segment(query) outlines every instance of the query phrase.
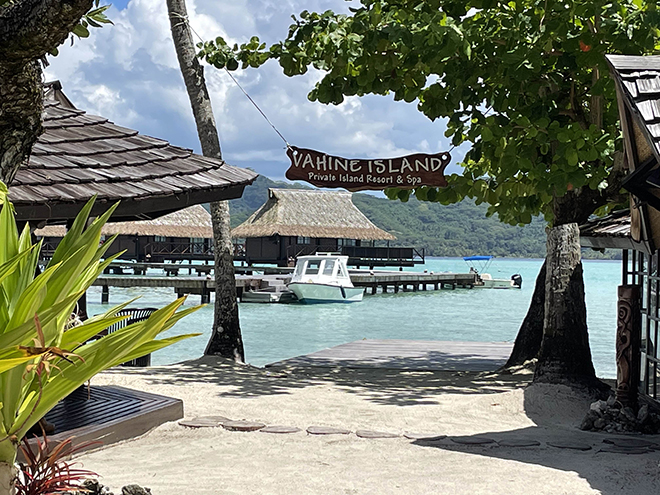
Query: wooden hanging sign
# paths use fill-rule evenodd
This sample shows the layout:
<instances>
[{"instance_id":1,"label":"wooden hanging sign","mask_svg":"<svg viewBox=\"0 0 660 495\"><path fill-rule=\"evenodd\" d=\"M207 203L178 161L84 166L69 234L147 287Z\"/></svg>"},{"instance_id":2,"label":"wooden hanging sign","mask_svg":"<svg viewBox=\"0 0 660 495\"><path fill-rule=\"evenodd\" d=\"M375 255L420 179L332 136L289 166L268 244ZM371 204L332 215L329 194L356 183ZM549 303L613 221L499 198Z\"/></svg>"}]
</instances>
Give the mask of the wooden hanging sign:
<instances>
[{"instance_id":1,"label":"wooden hanging sign","mask_svg":"<svg viewBox=\"0 0 660 495\"><path fill-rule=\"evenodd\" d=\"M285 176L291 180L302 180L321 188L344 188L351 191L364 190L381 190L392 187L407 189L423 186L446 187L447 183L443 173L452 158L448 152L433 154L414 154L403 157L386 159L349 159L330 155L313 150L289 146L286 153L292 163Z\"/></svg>"}]
</instances>

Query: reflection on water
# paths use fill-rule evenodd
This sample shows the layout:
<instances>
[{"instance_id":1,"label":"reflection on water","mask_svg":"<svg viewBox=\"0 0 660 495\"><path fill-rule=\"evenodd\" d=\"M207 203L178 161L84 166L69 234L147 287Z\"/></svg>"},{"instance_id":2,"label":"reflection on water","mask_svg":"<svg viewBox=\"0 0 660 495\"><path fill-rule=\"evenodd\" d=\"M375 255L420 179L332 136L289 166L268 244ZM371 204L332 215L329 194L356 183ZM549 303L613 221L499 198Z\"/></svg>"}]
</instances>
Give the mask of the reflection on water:
<instances>
[{"instance_id":1,"label":"reflection on water","mask_svg":"<svg viewBox=\"0 0 660 495\"><path fill-rule=\"evenodd\" d=\"M508 278L516 272L523 276L523 290L462 289L366 296L362 303L317 305L282 305L240 304L240 316L247 361L256 366L360 339L388 339L482 341L513 341L531 300L536 276L543 260L497 259L489 270L494 278ZM621 261L584 261L584 268L589 330L592 353L597 373L604 377L615 377L616 286L620 284ZM203 332L203 336L187 340L158 352L153 357L153 364L168 364L197 357L202 354L210 333L213 308L209 305L183 320L167 333ZM110 304L116 304L136 296L143 296L134 306L161 306L176 298L172 288L142 288L128 289L110 288ZM410 271L444 271L467 272L469 268L460 258L427 259L426 265L406 269ZM100 304L100 288L93 287L88 296L90 314L98 313L108 307ZM199 303L199 296L191 296L186 304L193 305Z\"/></svg>"}]
</instances>

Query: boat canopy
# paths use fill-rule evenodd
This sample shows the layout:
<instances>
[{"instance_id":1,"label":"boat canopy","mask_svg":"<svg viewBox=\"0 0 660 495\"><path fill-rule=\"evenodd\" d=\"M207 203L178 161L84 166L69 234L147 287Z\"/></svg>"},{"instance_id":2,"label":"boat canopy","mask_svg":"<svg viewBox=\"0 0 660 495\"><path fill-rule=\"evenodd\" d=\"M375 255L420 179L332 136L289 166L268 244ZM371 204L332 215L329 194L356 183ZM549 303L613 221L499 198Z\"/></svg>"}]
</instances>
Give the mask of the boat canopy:
<instances>
[{"instance_id":1,"label":"boat canopy","mask_svg":"<svg viewBox=\"0 0 660 495\"><path fill-rule=\"evenodd\" d=\"M487 255L489 256L475 256L463 257L464 261L487 261L491 260L494 256L493 256Z\"/></svg>"}]
</instances>

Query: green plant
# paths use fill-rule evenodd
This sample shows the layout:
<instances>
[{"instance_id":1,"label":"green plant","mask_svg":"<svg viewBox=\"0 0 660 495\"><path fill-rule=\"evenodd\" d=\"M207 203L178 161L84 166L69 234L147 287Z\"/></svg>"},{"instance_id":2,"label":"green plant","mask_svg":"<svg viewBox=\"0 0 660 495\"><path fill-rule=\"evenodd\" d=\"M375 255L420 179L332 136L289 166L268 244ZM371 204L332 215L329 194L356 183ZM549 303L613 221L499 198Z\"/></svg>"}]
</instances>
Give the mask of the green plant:
<instances>
[{"instance_id":1,"label":"green plant","mask_svg":"<svg viewBox=\"0 0 660 495\"><path fill-rule=\"evenodd\" d=\"M110 217L117 205L112 206L86 228L94 199L83 208L42 273L36 276L40 245L31 243L28 225L19 236L11 204L7 199L7 189L0 181L0 495L12 494L13 467L19 443L29 429L61 400L100 371L141 356L197 334L183 335L156 340L158 335L198 308L192 307L176 312L184 302L184 297L153 313L148 320L133 324L94 341L88 341L107 327L125 318L115 314L131 302L118 306L105 313L86 320L83 324L66 330L66 325L77 302L91 284L117 255L108 257L101 261L114 238L100 245L101 228Z\"/></svg>"},{"instance_id":2,"label":"green plant","mask_svg":"<svg viewBox=\"0 0 660 495\"><path fill-rule=\"evenodd\" d=\"M98 477L97 473L87 470L74 468L73 463L68 460L72 455L90 445L90 442L73 447L71 438L64 440L52 449L45 434L42 440L35 436L34 446L25 437L20 448L25 459L25 463L20 463L20 472L16 482L16 495L41 495L75 493L84 492L81 482L88 479Z\"/></svg>"}]
</instances>

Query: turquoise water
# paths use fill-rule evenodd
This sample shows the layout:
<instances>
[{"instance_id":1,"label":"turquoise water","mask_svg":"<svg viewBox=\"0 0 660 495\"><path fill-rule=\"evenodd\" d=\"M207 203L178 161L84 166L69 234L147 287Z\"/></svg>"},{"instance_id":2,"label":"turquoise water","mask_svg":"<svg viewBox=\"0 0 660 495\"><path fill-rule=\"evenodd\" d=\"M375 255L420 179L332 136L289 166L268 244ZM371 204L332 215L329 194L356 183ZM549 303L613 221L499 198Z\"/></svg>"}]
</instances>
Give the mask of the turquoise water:
<instances>
[{"instance_id":1,"label":"turquoise water","mask_svg":"<svg viewBox=\"0 0 660 495\"><path fill-rule=\"evenodd\" d=\"M481 341L513 341L528 308L542 260L510 259L496 259L488 270L495 278L508 278L516 272L523 276L523 290L461 289L366 296L361 304L283 305L240 304L240 317L247 362L257 366L360 339L391 339ZM620 283L621 261L584 261L585 283L590 339L594 365L600 377L615 378L616 287ZM168 364L198 357L202 354L211 331L213 308L210 304L177 324L168 334L202 332L202 336L184 341L154 354L152 364ZM128 289L110 288L110 305L122 302L138 295L142 296L135 306L161 306L175 299L174 289ZM427 263L407 270L414 271L443 271L468 272L468 267L462 259L450 258L427 259ZM91 288L88 297L90 315L110 307L100 304L100 288ZM199 302L199 296L191 296L186 304L193 305Z\"/></svg>"}]
</instances>

